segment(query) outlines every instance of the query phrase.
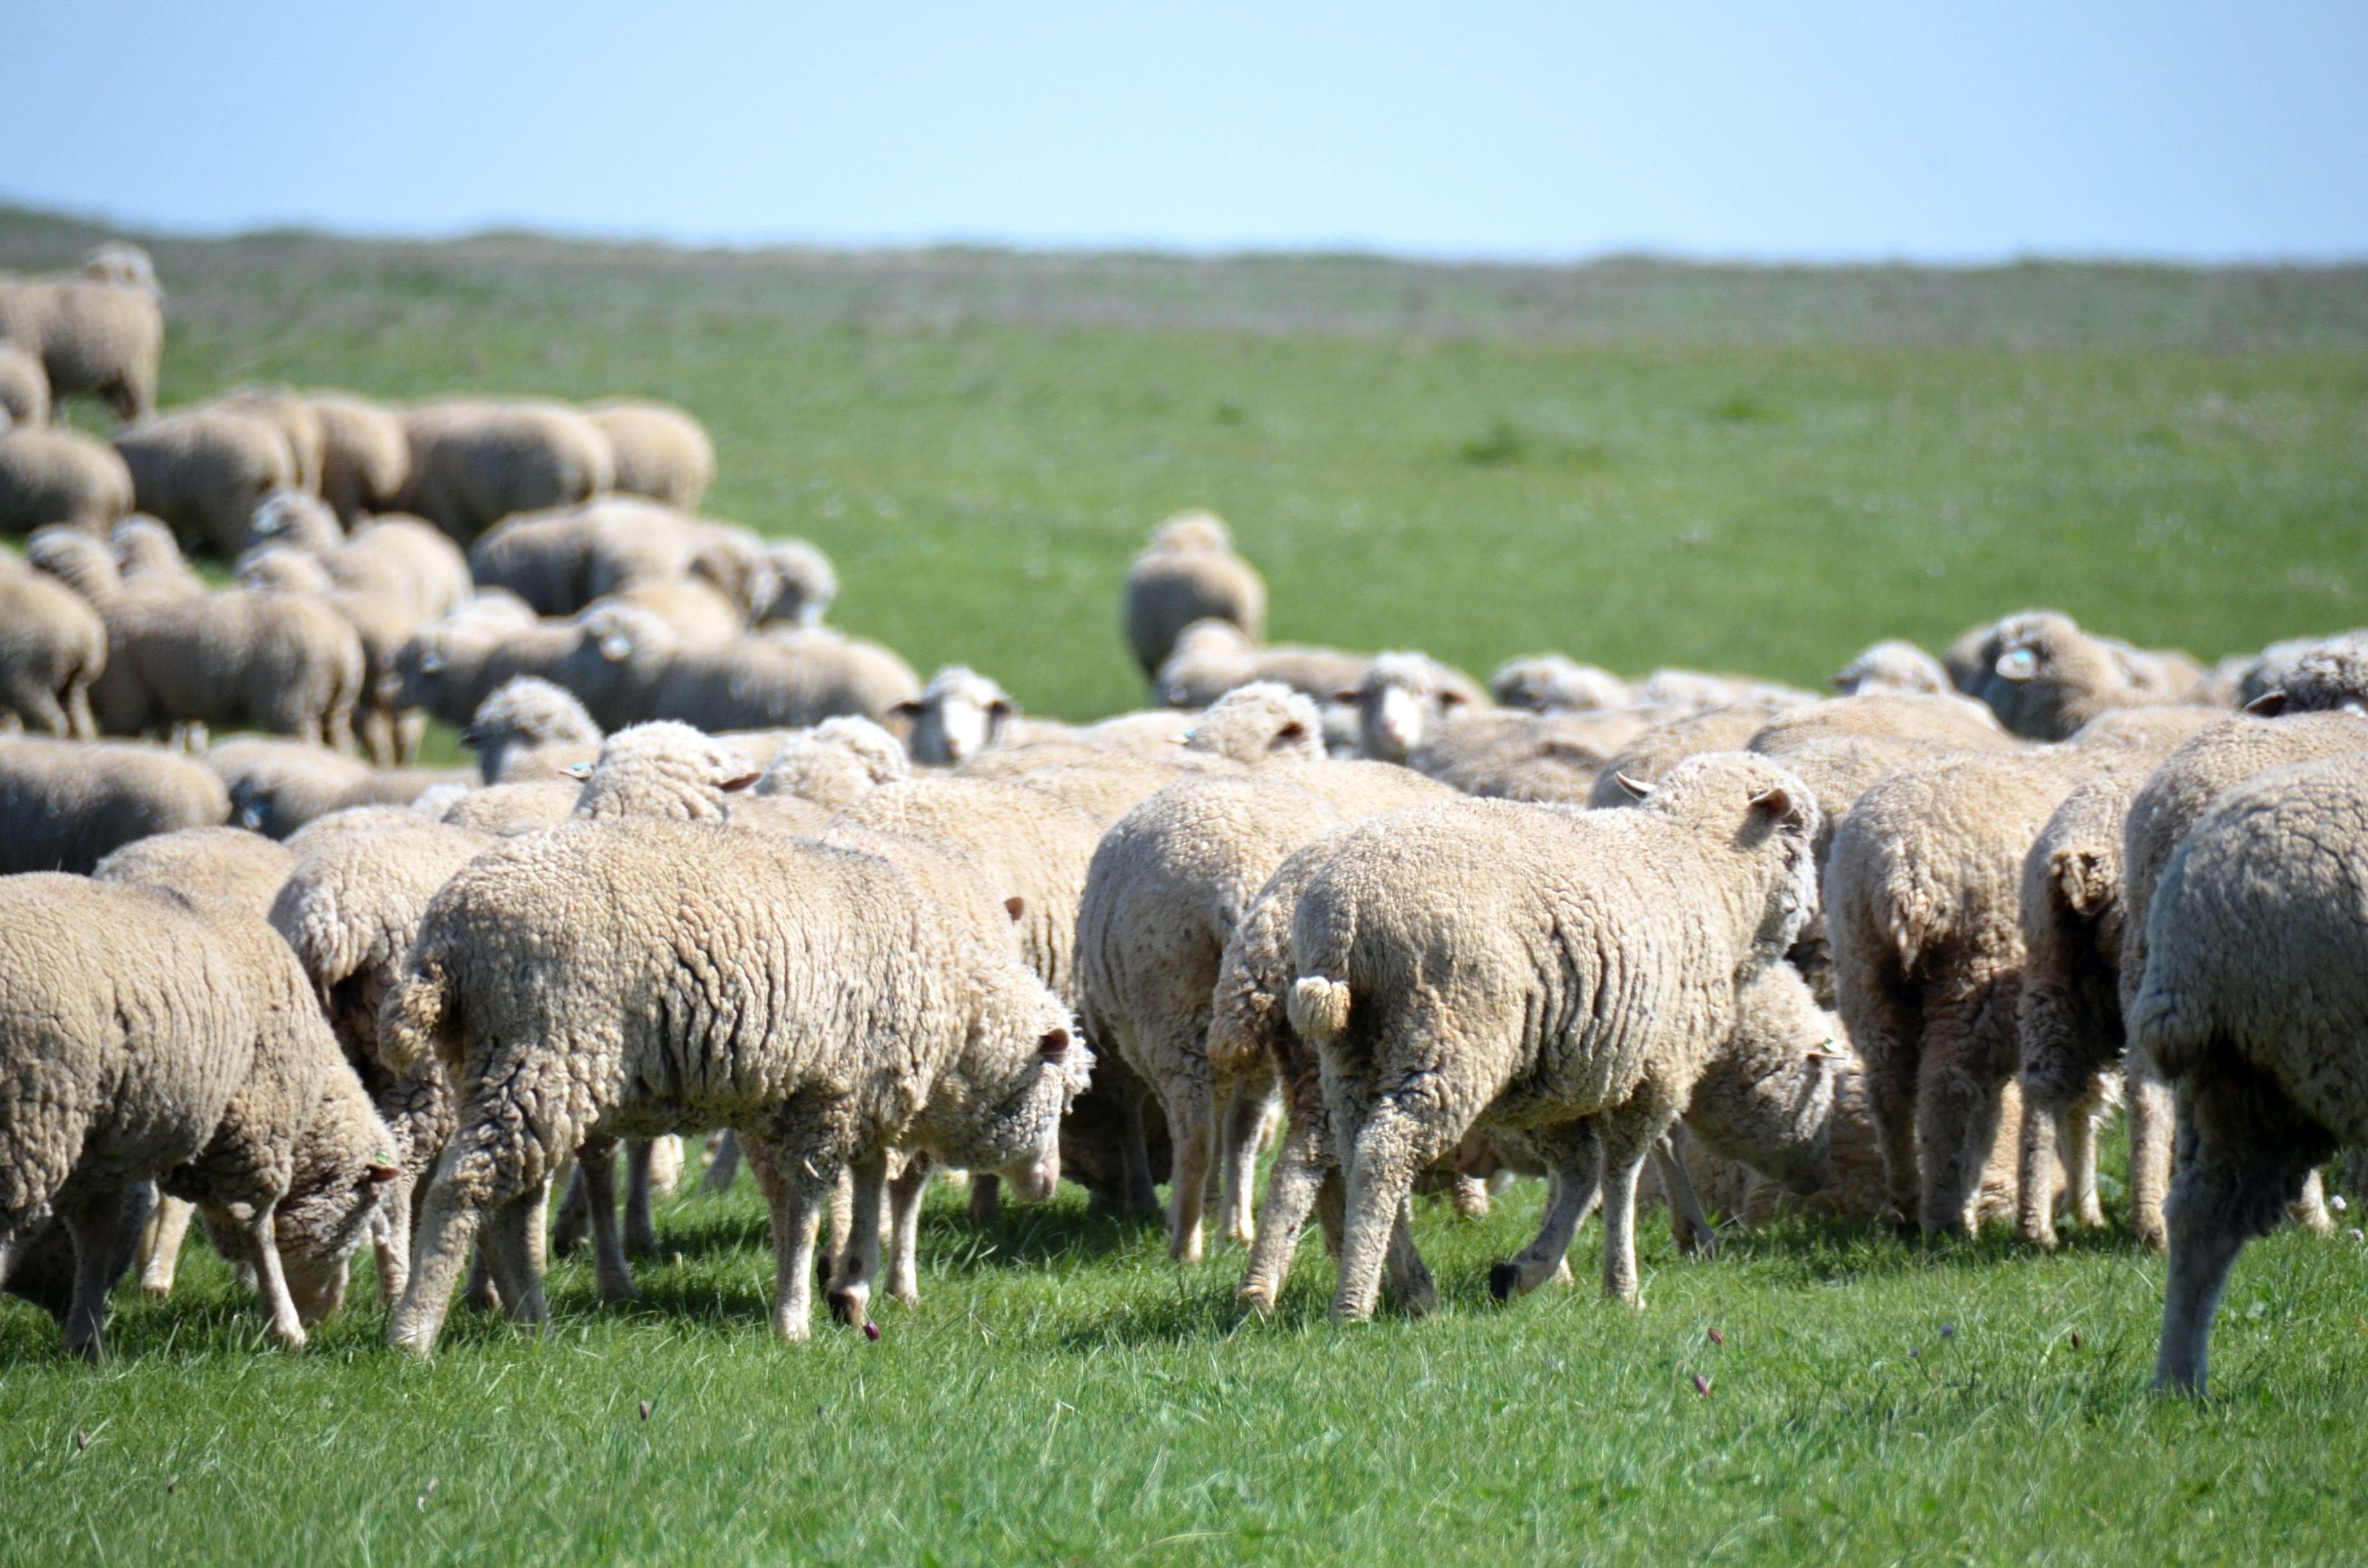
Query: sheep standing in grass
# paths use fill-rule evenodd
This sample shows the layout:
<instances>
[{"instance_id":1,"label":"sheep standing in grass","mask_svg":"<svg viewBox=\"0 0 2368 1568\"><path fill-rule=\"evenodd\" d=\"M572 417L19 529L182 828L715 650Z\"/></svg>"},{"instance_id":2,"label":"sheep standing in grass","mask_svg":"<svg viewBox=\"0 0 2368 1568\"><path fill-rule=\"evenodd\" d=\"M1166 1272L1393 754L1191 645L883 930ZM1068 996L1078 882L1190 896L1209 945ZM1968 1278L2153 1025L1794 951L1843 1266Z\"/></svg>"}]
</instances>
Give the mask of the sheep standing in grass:
<instances>
[{"instance_id":1,"label":"sheep standing in grass","mask_svg":"<svg viewBox=\"0 0 2368 1568\"><path fill-rule=\"evenodd\" d=\"M716 462L712 444L699 421L678 406L655 401L615 399L586 405L583 414L609 440L614 460L614 487L620 493L650 497L686 510L696 508L712 481Z\"/></svg>"},{"instance_id":2,"label":"sheep standing in grass","mask_svg":"<svg viewBox=\"0 0 2368 1568\"><path fill-rule=\"evenodd\" d=\"M1159 665L1154 685L1159 701L1168 707L1204 708L1240 686L1269 681L1283 684L1322 701L1361 683L1369 657L1335 649L1294 644L1260 645L1230 620L1212 618L1191 622L1178 637L1170 655Z\"/></svg>"},{"instance_id":3,"label":"sheep standing in grass","mask_svg":"<svg viewBox=\"0 0 2368 1568\"><path fill-rule=\"evenodd\" d=\"M131 509L134 502L131 475L120 456L108 446L71 429L0 426L0 531L25 535L45 527L64 526L101 535Z\"/></svg>"},{"instance_id":4,"label":"sheep standing in grass","mask_svg":"<svg viewBox=\"0 0 2368 1568\"><path fill-rule=\"evenodd\" d=\"M1336 1316L1354 1321L1371 1315L1386 1248L1417 1173L1444 1155L1482 1118L1528 1131L1554 1165L1558 1199L1537 1241L1491 1282L1502 1292L1551 1276L1600 1181L1606 1219L1606 1293L1635 1299L1633 1218L1637 1169L1683 1107L1703 1063L1732 1032L1736 983L1781 956L1816 902L1812 847L1817 809L1797 779L1767 760L1740 755L1695 759L1671 771L1636 811L1581 813L1476 800L1416 808L1349 828L1299 900L1292 937L1299 974L1287 1006L1292 1028L1317 1043L1330 1120L1347 1157L1347 1218Z\"/></svg>"},{"instance_id":5,"label":"sheep standing in grass","mask_svg":"<svg viewBox=\"0 0 2368 1568\"><path fill-rule=\"evenodd\" d=\"M381 1039L395 1062L435 1054L452 1074L462 1103L459 1131L429 1188L416 1268L388 1332L392 1343L424 1353L434 1345L465 1246L482 1225L496 1280L514 1314L531 1323L543 1315L535 1233L552 1169L581 1144L587 1158L615 1137L725 1125L737 1132L773 1211L778 1284L773 1325L784 1339L807 1335L815 1218L844 1165L859 1170L858 1193L880 1191L890 1147L921 1148L953 1164L1002 1172L1027 1196L1044 1197L1057 1176L1057 1122L1087 1064L1059 1003L1012 959L962 941L938 908L887 862L860 851L746 833L721 822L612 819L604 801L630 800L643 785L594 771L576 820L484 853L438 892L381 1017ZM666 786L690 789L720 817L731 759ZM592 1184L596 1231L614 1232L597 1178ZM685 965L683 955L728 953L732 962Z\"/></svg>"},{"instance_id":6,"label":"sheep standing in grass","mask_svg":"<svg viewBox=\"0 0 2368 1568\"><path fill-rule=\"evenodd\" d=\"M164 333L163 308L154 290L94 278L26 278L0 277L0 341L11 342L40 361L54 404L80 393L99 397L120 421L144 418L154 410Z\"/></svg>"},{"instance_id":7,"label":"sheep standing in grass","mask_svg":"<svg viewBox=\"0 0 2368 1568\"><path fill-rule=\"evenodd\" d=\"M2169 1265L2157 1386L2202 1392L2211 1322L2233 1260L2248 1237L2268 1232L2336 1148L2368 1146L2368 751L2264 772L2222 796L2188 834L2164 870L2148 911L2146 957L2127 1014L2132 1042L2175 1088L2181 1164L2167 1206Z\"/></svg>"},{"instance_id":8,"label":"sheep standing in grass","mask_svg":"<svg viewBox=\"0 0 2368 1568\"><path fill-rule=\"evenodd\" d=\"M1208 512L1188 512L1172 517L1157 530L1129 569L1122 603L1123 628L1130 647L1146 677L1156 682L1186 628L1197 621L1212 619L1234 626L1252 646L1264 640L1267 601L1266 588L1256 569L1234 551L1229 533L1222 520Z\"/></svg>"},{"instance_id":9,"label":"sheep standing in grass","mask_svg":"<svg viewBox=\"0 0 2368 1568\"><path fill-rule=\"evenodd\" d=\"M239 583L244 588L279 596L305 596L329 608L353 630L362 653L362 672L353 722L363 749L378 766L393 767L415 757L424 734L425 716L397 707L403 683L397 662L420 625L420 619L402 597L390 593L338 587L318 557L279 546L247 552L239 562Z\"/></svg>"},{"instance_id":10,"label":"sheep standing in grass","mask_svg":"<svg viewBox=\"0 0 2368 1568\"><path fill-rule=\"evenodd\" d=\"M612 488L615 460L606 436L584 415L557 403L529 400L452 400L412 407L402 415L409 453L409 472L396 508L431 522L463 546L510 514L578 504Z\"/></svg>"},{"instance_id":11,"label":"sheep standing in grass","mask_svg":"<svg viewBox=\"0 0 2368 1568\"><path fill-rule=\"evenodd\" d=\"M219 825L226 820L230 808L222 784L206 767L158 748L0 735L0 873L44 870L88 872L111 852L135 840L184 828Z\"/></svg>"},{"instance_id":12,"label":"sheep standing in grass","mask_svg":"<svg viewBox=\"0 0 2368 1568\"><path fill-rule=\"evenodd\" d=\"M131 472L138 508L165 521L188 549L227 558L234 554L258 506L275 490L297 485L300 471L279 426L249 412L224 407L200 407L161 415L119 431L112 443Z\"/></svg>"},{"instance_id":13,"label":"sheep standing in grass","mask_svg":"<svg viewBox=\"0 0 2368 1568\"><path fill-rule=\"evenodd\" d=\"M89 701L89 688L106 667L107 629L90 604L56 579L28 567L12 555L0 551L0 728L18 727L52 735L95 740L97 731Z\"/></svg>"}]
</instances>

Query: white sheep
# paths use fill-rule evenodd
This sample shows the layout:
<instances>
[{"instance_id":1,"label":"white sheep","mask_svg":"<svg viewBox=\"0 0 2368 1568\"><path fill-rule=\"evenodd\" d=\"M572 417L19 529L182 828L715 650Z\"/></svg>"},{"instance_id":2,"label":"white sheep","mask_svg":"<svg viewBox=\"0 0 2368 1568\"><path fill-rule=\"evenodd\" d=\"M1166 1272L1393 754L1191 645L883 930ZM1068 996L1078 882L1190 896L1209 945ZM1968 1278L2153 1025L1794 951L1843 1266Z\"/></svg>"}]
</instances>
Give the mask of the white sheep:
<instances>
[{"instance_id":1,"label":"white sheep","mask_svg":"<svg viewBox=\"0 0 2368 1568\"><path fill-rule=\"evenodd\" d=\"M1235 627L1251 645L1264 640L1267 599L1264 583L1253 567L1233 551L1230 535L1222 520L1207 511L1177 514L1158 529L1128 570L1122 604L1123 629L1131 649L1146 677L1156 682L1184 630L1196 621L1213 619Z\"/></svg>"}]
</instances>

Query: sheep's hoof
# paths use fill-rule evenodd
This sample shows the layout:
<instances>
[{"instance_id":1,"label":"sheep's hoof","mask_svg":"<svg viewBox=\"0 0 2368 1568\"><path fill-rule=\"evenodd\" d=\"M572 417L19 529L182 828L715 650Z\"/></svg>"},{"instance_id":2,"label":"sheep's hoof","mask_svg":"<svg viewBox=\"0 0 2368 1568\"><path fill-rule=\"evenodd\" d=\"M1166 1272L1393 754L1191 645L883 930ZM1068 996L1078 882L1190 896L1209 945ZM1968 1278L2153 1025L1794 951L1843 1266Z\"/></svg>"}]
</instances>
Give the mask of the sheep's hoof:
<instances>
[{"instance_id":1,"label":"sheep's hoof","mask_svg":"<svg viewBox=\"0 0 2368 1568\"><path fill-rule=\"evenodd\" d=\"M868 1290L856 1288L833 1288L825 1292L826 1302L833 1316L837 1322L849 1326L859 1326L867 1321Z\"/></svg>"},{"instance_id":2,"label":"sheep's hoof","mask_svg":"<svg viewBox=\"0 0 2368 1568\"><path fill-rule=\"evenodd\" d=\"M916 1289L909 1287L893 1288L889 1292L890 1298L907 1309L917 1309L921 1303L921 1299Z\"/></svg>"},{"instance_id":3,"label":"sheep's hoof","mask_svg":"<svg viewBox=\"0 0 2368 1568\"><path fill-rule=\"evenodd\" d=\"M1272 1291L1262 1284L1245 1284L1236 1290L1236 1302L1261 1316L1271 1315L1276 1303Z\"/></svg>"},{"instance_id":4,"label":"sheep's hoof","mask_svg":"<svg viewBox=\"0 0 2368 1568\"><path fill-rule=\"evenodd\" d=\"M307 1343L307 1337L302 1326L275 1324L270 1331L271 1337L281 1349L293 1352L302 1350Z\"/></svg>"},{"instance_id":5,"label":"sheep's hoof","mask_svg":"<svg viewBox=\"0 0 2368 1568\"><path fill-rule=\"evenodd\" d=\"M638 1292L629 1274L604 1278L598 1280L598 1290L602 1301L613 1303L632 1301L638 1299Z\"/></svg>"},{"instance_id":6,"label":"sheep's hoof","mask_svg":"<svg viewBox=\"0 0 2368 1568\"><path fill-rule=\"evenodd\" d=\"M1499 1302L1508 1302L1517 1295L1522 1293L1520 1267L1515 1262L1508 1260L1498 1262L1491 1267L1488 1280L1488 1288L1493 1298Z\"/></svg>"}]
</instances>

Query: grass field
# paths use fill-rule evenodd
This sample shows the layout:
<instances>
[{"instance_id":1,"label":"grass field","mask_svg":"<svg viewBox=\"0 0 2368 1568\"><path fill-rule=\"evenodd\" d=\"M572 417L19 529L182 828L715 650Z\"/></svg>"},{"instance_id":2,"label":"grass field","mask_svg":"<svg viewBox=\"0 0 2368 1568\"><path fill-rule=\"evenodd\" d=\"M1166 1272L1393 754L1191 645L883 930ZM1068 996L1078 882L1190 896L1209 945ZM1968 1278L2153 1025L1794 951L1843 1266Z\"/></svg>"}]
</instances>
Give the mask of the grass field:
<instances>
[{"instance_id":1,"label":"grass field","mask_svg":"<svg viewBox=\"0 0 2368 1568\"><path fill-rule=\"evenodd\" d=\"M2368 268L2250 272L2035 266L1972 273L1688 267L1633 259L1575 269L1442 268L1350 258L712 256L498 236L432 246L284 235L153 243L171 298L166 402L246 380L341 384L392 396L465 390L670 395L710 423L723 464L711 511L817 540L841 565L843 625L893 641L922 669L958 657L1000 676L1035 710L1082 718L1141 700L1114 625L1118 577L1147 526L1183 505L1215 506L1270 578L1277 636L1425 648L1471 667L1549 646L1634 671L1683 662L1813 682L1877 635L1941 641L1975 619L2049 602L2104 629L2212 655L2368 619ZM1534 1190L1476 1224L1426 1207L1419 1223L1447 1304L1439 1319L1337 1332L1322 1321L1331 1270L1313 1244L1275 1322L1244 1322L1230 1304L1239 1253L1178 1272L1148 1231L1089 1221L1076 1195L979 1234L939 1188L923 1235L925 1306L882 1309L878 1344L835 1330L795 1350L767 1340L762 1207L748 1187L661 1213L670 1259L643 1270L637 1309L599 1308L582 1263L557 1268L554 1331L538 1342L461 1312L431 1367L386 1356L375 1306L350 1311L300 1358L259 1350L258 1323L211 1256L192 1256L172 1303L119 1302L115 1358L97 1371L63 1363L46 1319L0 1306L0 1562L2349 1562L2361 1556L2368 1302L2358 1248L2281 1235L2240 1261L2215 1342L2214 1401L2202 1407L2146 1397L2162 1271L2117 1233L2039 1258L2000 1240L1927 1250L1874 1233L1795 1224L1736 1241L1716 1263L1682 1263L1652 1233L1640 1314L1577 1291L1492 1307L1484 1277L1535 1221ZM70 266L95 230L0 210L0 267Z\"/></svg>"}]
</instances>

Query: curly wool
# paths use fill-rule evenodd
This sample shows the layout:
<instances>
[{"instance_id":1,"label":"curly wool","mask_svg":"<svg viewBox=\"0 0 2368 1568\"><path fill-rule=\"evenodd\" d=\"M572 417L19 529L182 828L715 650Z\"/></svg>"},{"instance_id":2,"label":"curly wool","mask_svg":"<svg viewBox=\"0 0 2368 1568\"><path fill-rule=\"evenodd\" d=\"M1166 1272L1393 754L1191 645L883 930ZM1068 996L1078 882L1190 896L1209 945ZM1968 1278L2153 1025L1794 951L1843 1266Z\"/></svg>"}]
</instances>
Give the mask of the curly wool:
<instances>
[{"instance_id":1,"label":"curly wool","mask_svg":"<svg viewBox=\"0 0 2368 1568\"><path fill-rule=\"evenodd\" d=\"M169 890L195 903L221 903L259 917L268 915L296 859L284 845L243 829L222 825L177 830L133 841L103 858L91 873L96 881Z\"/></svg>"}]
</instances>

